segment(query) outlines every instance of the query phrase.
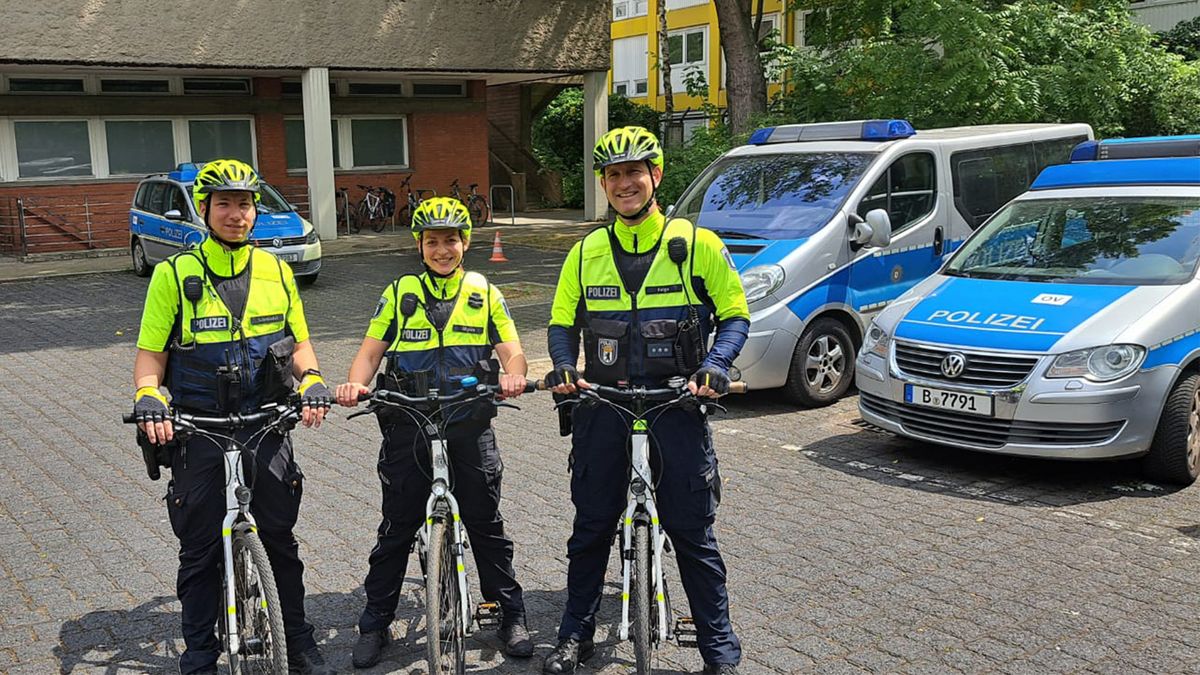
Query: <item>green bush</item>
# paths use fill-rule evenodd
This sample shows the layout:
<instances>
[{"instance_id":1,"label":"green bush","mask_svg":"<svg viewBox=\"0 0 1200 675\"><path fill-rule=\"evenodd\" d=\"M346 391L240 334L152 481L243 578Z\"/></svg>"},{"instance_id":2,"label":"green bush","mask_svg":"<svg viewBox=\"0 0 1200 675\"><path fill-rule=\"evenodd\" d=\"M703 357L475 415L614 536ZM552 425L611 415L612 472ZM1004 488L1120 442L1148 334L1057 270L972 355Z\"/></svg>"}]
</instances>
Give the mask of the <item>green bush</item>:
<instances>
[{"instance_id":1,"label":"green bush","mask_svg":"<svg viewBox=\"0 0 1200 675\"><path fill-rule=\"evenodd\" d=\"M1169 52L1180 55L1189 60L1200 60L1200 17L1180 22L1169 30L1157 35L1158 44Z\"/></svg>"}]
</instances>

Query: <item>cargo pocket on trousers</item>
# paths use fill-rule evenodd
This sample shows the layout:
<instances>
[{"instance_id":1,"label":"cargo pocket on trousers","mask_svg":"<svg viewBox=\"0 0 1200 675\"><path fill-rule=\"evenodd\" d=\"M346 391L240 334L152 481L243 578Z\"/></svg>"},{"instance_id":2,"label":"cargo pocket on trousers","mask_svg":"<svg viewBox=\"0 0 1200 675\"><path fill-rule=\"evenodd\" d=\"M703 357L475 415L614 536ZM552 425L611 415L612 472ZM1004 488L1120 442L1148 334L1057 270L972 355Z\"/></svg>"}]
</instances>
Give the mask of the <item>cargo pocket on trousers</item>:
<instances>
[{"instance_id":1,"label":"cargo pocket on trousers","mask_svg":"<svg viewBox=\"0 0 1200 675\"><path fill-rule=\"evenodd\" d=\"M715 463L703 469L700 473L692 475L690 479L692 516L701 524L708 525L715 517L716 507L720 500L719 472Z\"/></svg>"},{"instance_id":2,"label":"cargo pocket on trousers","mask_svg":"<svg viewBox=\"0 0 1200 675\"><path fill-rule=\"evenodd\" d=\"M176 492L174 480L169 480L167 487L167 491L164 499L167 506L169 521L176 537L182 539L187 530L186 516L187 512L187 504L186 493Z\"/></svg>"},{"instance_id":3,"label":"cargo pocket on trousers","mask_svg":"<svg viewBox=\"0 0 1200 675\"><path fill-rule=\"evenodd\" d=\"M477 442L480 455L480 465L488 485L494 485L500 482L504 467L493 429L487 427L479 436Z\"/></svg>"}]
</instances>

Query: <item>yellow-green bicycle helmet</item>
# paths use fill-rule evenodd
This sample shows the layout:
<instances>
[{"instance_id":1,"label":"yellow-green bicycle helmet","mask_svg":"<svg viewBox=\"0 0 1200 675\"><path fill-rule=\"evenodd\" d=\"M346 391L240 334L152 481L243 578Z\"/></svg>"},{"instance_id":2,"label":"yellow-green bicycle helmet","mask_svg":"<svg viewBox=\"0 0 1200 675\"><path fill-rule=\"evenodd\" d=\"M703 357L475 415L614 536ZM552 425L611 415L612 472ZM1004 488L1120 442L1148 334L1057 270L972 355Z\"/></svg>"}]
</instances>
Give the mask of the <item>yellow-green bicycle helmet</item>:
<instances>
[{"instance_id":1,"label":"yellow-green bicycle helmet","mask_svg":"<svg viewBox=\"0 0 1200 675\"><path fill-rule=\"evenodd\" d=\"M422 201L413 213L411 226L413 235L419 243L422 231L431 230L452 229L461 231L464 241L469 240L472 228L472 224L470 214L466 206L460 200L450 197L434 197Z\"/></svg>"},{"instance_id":2,"label":"yellow-green bicycle helmet","mask_svg":"<svg viewBox=\"0 0 1200 675\"><path fill-rule=\"evenodd\" d=\"M600 176L606 166L624 162L637 161L647 161L661 169L663 165L663 151L657 137L646 128L634 126L628 126L611 130L604 134L597 142L593 152L594 171Z\"/></svg>"},{"instance_id":3,"label":"yellow-green bicycle helmet","mask_svg":"<svg viewBox=\"0 0 1200 675\"><path fill-rule=\"evenodd\" d=\"M206 163L195 176L192 192L193 202L197 212L200 213L200 203L214 192L229 191L243 191L253 193L255 202L260 201L260 180L254 169L244 162L234 159L218 159Z\"/></svg>"}]
</instances>

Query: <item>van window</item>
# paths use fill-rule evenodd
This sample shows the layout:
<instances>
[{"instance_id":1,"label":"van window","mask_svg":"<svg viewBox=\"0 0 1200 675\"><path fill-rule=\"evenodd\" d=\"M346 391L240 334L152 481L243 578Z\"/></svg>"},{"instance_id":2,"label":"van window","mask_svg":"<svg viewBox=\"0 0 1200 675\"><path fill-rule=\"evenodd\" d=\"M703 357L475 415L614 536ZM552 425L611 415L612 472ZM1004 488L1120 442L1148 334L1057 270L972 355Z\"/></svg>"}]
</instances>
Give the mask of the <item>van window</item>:
<instances>
[{"instance_id":1,"label":"van window","mask_svg":"<svg viewBox=\"0 0 1200 675\"><path fill-rule=\"evenodd\" d=\"M171 186L167 183L155 181L149 184L149 189L143 210L152 213L160 215L166 210L163 207L166 190Z\"/></svg>"},{"instance_id":2,"label":"van window","mask_svg":"<svg viewBox=\"0 0 1200 675\"><path fill-rule=\"evenodd\" d=\"M719 160L706 169L686 193L673 213L728 238L796 239L809 236L828 224L875 157L877 153L812 152L731 157Z\"/></svg>"},{"instance_id":3,"label":"van window","mask_svg":"<svg viewBox=\"0 0 1200 675\"><path fill-rule=\"evenodd\" d=\"M177 210L185 217L189 217L190 213L187 202L187 198L183 190L176 186L170 186L166 208L165 210Z\"/></svg>"},{"instance_id":4,"label":"van window","mask_svg":"<svg viewBox=\"0 0 1200 675\"><path fill-rule=\"evenodd\" d=\"M915 152L903 156L893 162L886 172L879 178L860 202L857 212L861 217L871 210L882 209L888 211L893 233L900 231L933 211L936 203L936 176L934 155L926 152Z\"/></svg>"},{"instance_id":5,"label":"van window","mask_svg":"<svg viewBox=\"0 0 1200 675\"><path fill-rule=\"evenodd\" d=\"M147 205L152 183L142 183L139 186L134 198L134 208L141 210L148 210Z\"/></svg>"},{"instance_id":6,"label":"van window","mask_svg":"<svg viewBox=\"0 0 1200 675\"><path fill-rule=\"evenodd\" d=\"M952 258L945 269L946 275L978 278L1111 285L1155 285L1182 284L1193 278L1200 255L1200 199L1193 197L1146 197L1018 200L1004 208Z\"/></svg>"},{"instance_id":7,"label":"van window","mask_svg":"<svg viewBox=\"0 0 1200 675\"><path fill-rule=\"evenodd\" d=\"M1078 143L1088 139L1081 135L1067 138L1051 139L1005 146L957 152L951 155L951 170L955 207L971 228L975 229L1007 202L1027 190L1038 173L1047 166L1069 162L1070 152Z\"/></svg>"}]
</instances>

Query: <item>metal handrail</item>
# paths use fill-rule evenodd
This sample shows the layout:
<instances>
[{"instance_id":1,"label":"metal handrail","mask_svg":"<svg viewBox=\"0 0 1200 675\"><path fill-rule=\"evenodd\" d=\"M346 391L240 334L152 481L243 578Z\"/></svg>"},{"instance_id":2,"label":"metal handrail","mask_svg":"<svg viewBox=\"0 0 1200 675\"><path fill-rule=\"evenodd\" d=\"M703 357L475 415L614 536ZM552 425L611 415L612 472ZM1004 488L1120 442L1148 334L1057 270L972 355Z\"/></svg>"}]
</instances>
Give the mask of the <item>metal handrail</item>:
<instances>
[{"instance_id":1,"label":"metal handrail","mask_svg":"<svg viewBox=\"0 0 1200 675\"><path fill-rule=\"evenodd\" d=\"M495 207L497 203L496 196L496 190L499 188L507 189L509 196L510 224L515 226L515 191L512 185L508 184L499 184L497 185L492 185L489 192L492 214L492 219L494 223L496 219Z\"/></svg>"}]
</instances>

